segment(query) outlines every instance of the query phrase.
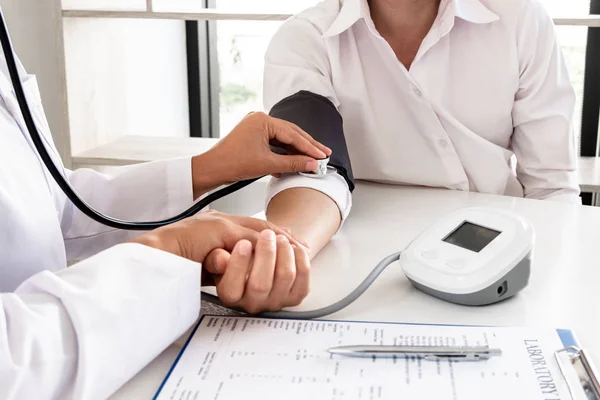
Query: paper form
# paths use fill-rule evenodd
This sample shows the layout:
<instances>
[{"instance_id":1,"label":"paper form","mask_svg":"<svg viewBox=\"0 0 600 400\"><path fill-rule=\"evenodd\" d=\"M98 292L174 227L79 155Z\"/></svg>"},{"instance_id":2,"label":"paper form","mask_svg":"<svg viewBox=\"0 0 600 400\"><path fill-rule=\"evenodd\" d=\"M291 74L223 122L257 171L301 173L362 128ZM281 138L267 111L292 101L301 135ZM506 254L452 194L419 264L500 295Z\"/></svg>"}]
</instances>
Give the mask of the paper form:
<instances>
[{"instance_id":1,"label":"paper form","mask_svg":"<svg viewBox=\"0 0 600 400\"><path fill-rule=\"evenodd\" d=\"M564 347L556 330L534 330L519 328L468 327L349 322L279 320L238 317L207 317L202 321L156 399L163 400L187 399L243 400L294 399L354 400L405 399L468 400L496 399L553 400L571 399L564 379L555 361L554 352ZM502 349L503 355L486 361L472 362L428 361L415 358L354 358L328 354L327 348L344 345L373 345L486 345Z\"/></svg>"}]
</instances>

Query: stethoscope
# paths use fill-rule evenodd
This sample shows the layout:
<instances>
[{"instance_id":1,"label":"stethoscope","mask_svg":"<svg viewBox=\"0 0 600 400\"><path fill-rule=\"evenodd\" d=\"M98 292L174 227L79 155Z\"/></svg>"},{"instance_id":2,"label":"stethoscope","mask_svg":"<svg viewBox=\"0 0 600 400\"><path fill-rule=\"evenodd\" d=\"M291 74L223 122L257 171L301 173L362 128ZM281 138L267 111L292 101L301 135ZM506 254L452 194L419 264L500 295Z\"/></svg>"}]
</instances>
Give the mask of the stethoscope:
<instances>
[{"instance_id":1,"label":"stethoscope","mask_svg":"<svg viewBox=\"0 0 600 400\"><path fill-rule=\"evenodd\" d=\"M211 193L180 214L162 221L138 222L125 221L107 216L91 207L76 193L50 156L34 121L20 78L11 42L3 13L0 7L0 41L6 61L11 81L27 130L36 149L43 163L57 184L71 202L84 214L93 220L106 226L123 230L148 231L183 220L196 214L213 202L239 190L262 178L259 177L238 182L225 187ZM290 311L268 312L259 315L263 317L276 318L312 319L329 315L344 308L353 302L366 291L387 266L399 259L399 253L387 257L379 263L358 287L341 300L336 303L320 309L309 311ZM334 168L327 165L328 160L324 160L318 164L321 174L304 173L303 175L320 177L335 172ZM202 292L202 300L223 306L218 297Z\"/></svg>"},{"instance_id":2,"label":"stethoscope","mask_svg":"<svg viewBox=\"0 0 600 400\"><path fill-rule=\"evenodd\" d=\"M63 174L54 163L45 146L37 128L26 98L17 67L12 45L2 10L0 10L0 39L11 81L26 127L37 152L52 177L69 200L84 214L93 220L109 227L124 230L131 230L142 231L151 230L183 220L196 214L213 202L239 190L251 184L261 178L261 177L238 182L213 192L197 202L185 211L173 217L160 221L134 222L113 218L98 211L85 202L72 188Z\"/></svg>"}]
</instances>

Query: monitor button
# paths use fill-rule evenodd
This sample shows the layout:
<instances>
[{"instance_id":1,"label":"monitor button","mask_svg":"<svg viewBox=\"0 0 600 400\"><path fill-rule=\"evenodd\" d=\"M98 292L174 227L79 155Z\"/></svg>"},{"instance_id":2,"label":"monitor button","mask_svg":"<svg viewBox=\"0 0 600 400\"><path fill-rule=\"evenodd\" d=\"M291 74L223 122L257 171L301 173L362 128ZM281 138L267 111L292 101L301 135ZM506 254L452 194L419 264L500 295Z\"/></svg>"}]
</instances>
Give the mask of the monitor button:
<instances>
[{"instance_id":1,"label":"monitor button","mask_svg":"<svg viewBox=\"0 0 600 400\"><path fill-rule=\"evenodd\" d=\"M421 253L422 257L429 260L434 260L438 258L438 254L437 252L432 250L428 250Z\"/></svg>"},{"instance_id":2,"label":"monitor button","mask_svg":"<svg viewBox=\"0 0 600 400\"><path fill-rule=\"evenodd\" d=\"M463 259L455 259L447 262L447 266L448 266L451 268L459 270L464 269L466 266L465 260Z\"/></svg>"}]
</instances>

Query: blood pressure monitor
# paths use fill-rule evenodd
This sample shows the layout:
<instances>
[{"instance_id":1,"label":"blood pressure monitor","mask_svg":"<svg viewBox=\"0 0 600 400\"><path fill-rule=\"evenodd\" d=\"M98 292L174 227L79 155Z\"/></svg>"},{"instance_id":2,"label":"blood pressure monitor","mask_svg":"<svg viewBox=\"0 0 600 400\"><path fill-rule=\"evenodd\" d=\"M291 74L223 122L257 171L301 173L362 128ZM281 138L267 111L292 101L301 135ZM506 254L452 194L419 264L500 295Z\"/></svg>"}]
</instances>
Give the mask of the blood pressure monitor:
<instances>
[{"instance_id":1,"label":"blood pressure monitor","mask_svg":"<svg viewBox=\"0 0 600 400\"><path fill-rule=\"evenodd\" d=\"M453 303L468 305L485 305L495 303L511 297L527 286L529 280L533 255L534 231L531 225L519 215L502 210L485 207L463 209L444 217L416 238L400 256L400 264L407 277L415 287L426 293Z\"/></svg>"}]
</instances>

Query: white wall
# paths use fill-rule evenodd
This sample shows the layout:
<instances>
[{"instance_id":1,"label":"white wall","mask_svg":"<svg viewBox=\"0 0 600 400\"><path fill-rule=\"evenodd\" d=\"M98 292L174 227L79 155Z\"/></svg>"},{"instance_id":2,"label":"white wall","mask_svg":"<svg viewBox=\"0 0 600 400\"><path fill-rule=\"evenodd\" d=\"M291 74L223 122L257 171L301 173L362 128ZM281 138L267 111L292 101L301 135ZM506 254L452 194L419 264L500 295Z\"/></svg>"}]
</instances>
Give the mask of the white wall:
<instances>
[{"instance_id":1,"label":"white wall","mask_svg":"<svg viewBox=\"0 0 600 400\"><path fill-rule=\"evenodd\" d=\"M181 137L189 136L187 77L185 41L185 23L181 21L167 21L153 20L66 18L64 22L64 31L71 140L73 155L114 140L122 135Z\"/></svg>"},{"instance_id":2,"label":"white wall","mask_svg":"<svg viewBox=\"0 0 600 400\"><path fill-rule=\"evenodd\" d=\"M0 5L6 18L16 51L28 71L37 75L45 111L57 146L64 160L70 166L70 156L126 134L157 136L189 136L184 21L64 19L64 42L68 74L65 79L63 63L61 7L60 0L0 0ZM63 79L67 80L68 92L64 90ZM70 127L71 141L66 135ZM69 107L65 107L67 95Z\"/></svg>"},{"instance_id":3,"label":"white wall","mask_svg":"<svg viewBox=\"0 0 600 400\"><path fill-rule=\"evenodd\" d=\"M15 50L28 71L37 75L39 85L47 117L57 146L63 158L68 162L69 142L63 137L65 130L63 116L66 111L63 103L62 67L60 49L60 0L0 0L0 4L7 22Z\"/></svg>"}]
</instances>

